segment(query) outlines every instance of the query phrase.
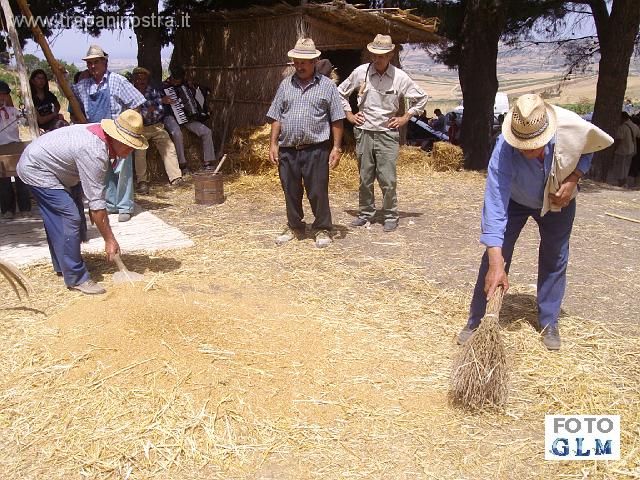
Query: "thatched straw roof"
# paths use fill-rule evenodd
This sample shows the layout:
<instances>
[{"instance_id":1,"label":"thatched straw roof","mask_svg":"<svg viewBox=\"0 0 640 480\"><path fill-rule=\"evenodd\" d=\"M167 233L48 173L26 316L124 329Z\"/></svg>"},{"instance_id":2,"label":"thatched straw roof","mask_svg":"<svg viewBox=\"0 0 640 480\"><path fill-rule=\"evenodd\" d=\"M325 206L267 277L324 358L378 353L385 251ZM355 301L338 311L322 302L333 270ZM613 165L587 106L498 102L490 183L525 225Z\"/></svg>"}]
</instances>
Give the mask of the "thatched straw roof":
<instances>
[{"instance_id":1,"label":"thatched straw roof","mask_svg":"<svg viewBox=\"0 0 640 480\"><path fill-rule=\"evenodd\" d=\"M199 14L192 17L195 22L234 23L240 21L246 21L289 16L300 16L322 28L356 37L361 37L360 47L363 41L370 42L373 35L380 33L390 34L396 43L431 43L439 41L439 37L435 34L440 19L434 18L425 18L411 14L411 10L404 10L397 8L371 9L360 9L341 0L335 0L325 4L313 3L297 6L284 4L268 7L252 7L248 9L218 12L207 14ZM317 44L318 48L337 47L336 45L323 45ZM354 48L350 45L344 45L343 48Z\"/></svg>"}]
</instances>

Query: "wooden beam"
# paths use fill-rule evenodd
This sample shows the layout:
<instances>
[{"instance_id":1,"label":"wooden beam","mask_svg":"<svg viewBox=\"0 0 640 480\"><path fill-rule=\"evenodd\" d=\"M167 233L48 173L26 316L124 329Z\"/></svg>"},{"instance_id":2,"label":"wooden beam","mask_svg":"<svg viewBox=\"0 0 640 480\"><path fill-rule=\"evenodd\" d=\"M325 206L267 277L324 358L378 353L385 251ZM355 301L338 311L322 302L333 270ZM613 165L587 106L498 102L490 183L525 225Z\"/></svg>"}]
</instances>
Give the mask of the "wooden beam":
<instances>
[{"instance_id":1,"label":"wooden beam","mask_svg":"<svg viewBox=\"0 0 640 480\"><path fill-rule=\"evenodd\" d=\"M44 35L38 25L33 21L33 17L26 0L16 0L24 16L27 18L35 39L42 49L45 56L64 94L67 98L71 107L77 123L87 123L87 120L66 78L52 52ZM2 0L3 3L8 2L7 0Z\"/></svg>"},{"instance_id":2,"label":"wooden beam","mask_svg":"<svg viewBox=\"0 0 640 480\"><path fill-rule=\"evenodd\" d=\"M33 139L37 138L40 134L35 113L35 109L31 95L31 90L30 88L19 38L15 27L13 14L8 0L0 0L0 4L3 10L7 28L11 40L12 46L15 56L17 69L26 113L29 126Z\"/></svg>"}]
</instances>

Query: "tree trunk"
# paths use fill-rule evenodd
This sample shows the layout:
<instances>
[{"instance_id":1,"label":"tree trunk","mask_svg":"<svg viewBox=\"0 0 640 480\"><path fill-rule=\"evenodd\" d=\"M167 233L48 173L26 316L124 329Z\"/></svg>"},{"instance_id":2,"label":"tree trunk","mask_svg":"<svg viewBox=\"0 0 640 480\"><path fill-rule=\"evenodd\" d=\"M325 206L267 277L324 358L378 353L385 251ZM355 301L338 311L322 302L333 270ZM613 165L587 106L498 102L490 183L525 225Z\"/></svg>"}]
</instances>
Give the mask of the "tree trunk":
<instances>
[{"instance_id":1,"label":"tree trunk","mask_svg":"<svg viewBox=\"0 0 640 480\"><path fill-rule=\"evenodd\" d=\"M603 1L599 8L592 7L597 29L600 48L599 76L598 77L596 99L594 108L593 123L614 137L616 129L620 122L620 115L627 85L627 81L631 56L633 52L635 39L638 33L640 22L640 0L613 0L611 14L607 16ZM607 174L613 155L613 148L611 147L596 154L591 167L591 175L595 180L606 181Z\"/></svg>"},{"instance_id":2,"label":"tree trunk","mask_svg":"<svg viewBox=\"0 0 640 480\"><path fill-rule=\"evenodd\" d=\"M133 29L136 35L138 47L137 59L138 65L148 69L151 73L150 83L155 86L160 85L162 78L161 50L162 46L161 33L160 27L157 25L158 13L158 2L153 0L140 0L135 2L134 7L134 14L139 20L148 19L154 19L156 25L146 26L142 23Z\"/></svg>"},{"instance_id":3,"label":"tree trunk","mask_svg":"<svg viewBox=\"0 0 640 480\"><path fill-rule=\"evenodd\" d=\"M459 68L459 78L464 101L464 110L461 131L461 144L464 151L464 162L467 169L480 170L487 167L490 156L490 140L493 121L493 108L498 85L496 70L499 38L505 25L504 7L499 0L467 0L465 7L465 17L461 35L462 41Z\"/></svg>"}]
</instances>

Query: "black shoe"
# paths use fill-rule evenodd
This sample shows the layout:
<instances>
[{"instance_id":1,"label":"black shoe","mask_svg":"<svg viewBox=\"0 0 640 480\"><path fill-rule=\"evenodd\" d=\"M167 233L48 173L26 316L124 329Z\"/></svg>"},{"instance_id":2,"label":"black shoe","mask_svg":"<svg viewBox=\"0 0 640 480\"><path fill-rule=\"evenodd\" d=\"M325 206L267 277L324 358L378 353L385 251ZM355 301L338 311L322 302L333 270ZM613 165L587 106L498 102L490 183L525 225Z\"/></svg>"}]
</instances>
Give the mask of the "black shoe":
<instances>
[{"instance_id":1,"label":"black shoe","mask_svg":"<svg viewBox=\"0 0 640 480\"><path fill-rule=\"evenodd\" d=\"M191 171L186 164L179 166L182 174L182 177L187 177L185 176L191 175L192 172Z\"/></svg>"},{"instance_id":2,"label":"black shoe","mask_svg":"<svg viewBox=\"0 0 640 480\"><path fill-rule=\"evenodd\" d=\"M397 228L398 224L398 220L396 219L389 219L384 221L383 231L388 233L393 231Z\"/></svg>"},{"instance_id":3,"label":"black shoe","mask_svg":"<svg viewBox=\"0 0 640 480\"><path fill-rule=\"evenodd\" d=\"M543 344L545 345L548 350L559 350L561 345L561 341L559 331L557 324L549 324L541 332Z\"/></svg>"},{"instance_id":4,"label":"black shoe","mask_svg":"<svg viewBox=\"0 0 640 480\"><path fill-rule=\"evenodd\" d=\"M370 223L366 218L360 217L356 217L350 224L351 227L361 227L365 226Z\"/></svg>"},{"instance_id":5,"label":"black shoe","mask_svg":"<svg viewBox=\"0 0 640 480\"><path fill-rule=\"evenodd\" d=\"M149 183L146 181L142 181L138 183L137 187L137 191L139 194L146 195L149 193Z\"/></svg>"},{"instance_id":6,"label":"black shoe","mask_svg":"<svg viewBox=\"0 0 640 480\"><path fill-rule=\"evenodd\" d=\"M465 326L460 332L457 338L457 343L458 345L462 345L466 343L473 334L475 331L475 329L471 329L467 326Z\"/></svg>"}]
</instances>

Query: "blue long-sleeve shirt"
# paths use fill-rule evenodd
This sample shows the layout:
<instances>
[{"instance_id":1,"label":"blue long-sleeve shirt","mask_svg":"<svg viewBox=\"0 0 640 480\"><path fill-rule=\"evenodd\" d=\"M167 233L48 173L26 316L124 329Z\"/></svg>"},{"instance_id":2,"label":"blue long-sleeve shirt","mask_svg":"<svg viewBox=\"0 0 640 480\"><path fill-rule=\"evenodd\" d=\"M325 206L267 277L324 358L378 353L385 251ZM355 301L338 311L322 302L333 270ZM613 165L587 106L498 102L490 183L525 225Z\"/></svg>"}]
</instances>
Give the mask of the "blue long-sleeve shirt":
<instances>
[{"instance_id":1,"label":"blue long-sleeve shirt","mask_svg":"<svg viewBox=\"0 0 640 480\"><path fill-rule=\"evenodd\" d=\"M546 182L551 168L555 143L554 136L545 147L544 154L544 163L537 159L528 159L505 141L501 134L497 139L496 144L489 162L482 217L480 242L488 247L502 247L507 221L507 210L510 199L520 204L533 209L542 209ZM593 154L585 154L580 157L576 168L585 174L590 169Z\"/></svg>"}]
</instances>

